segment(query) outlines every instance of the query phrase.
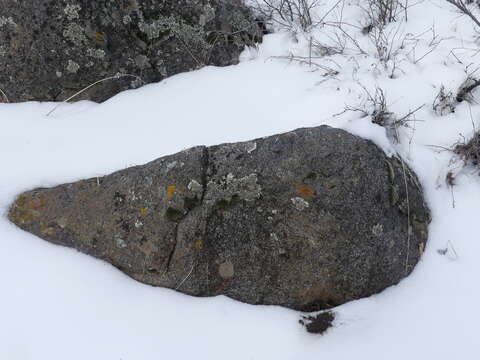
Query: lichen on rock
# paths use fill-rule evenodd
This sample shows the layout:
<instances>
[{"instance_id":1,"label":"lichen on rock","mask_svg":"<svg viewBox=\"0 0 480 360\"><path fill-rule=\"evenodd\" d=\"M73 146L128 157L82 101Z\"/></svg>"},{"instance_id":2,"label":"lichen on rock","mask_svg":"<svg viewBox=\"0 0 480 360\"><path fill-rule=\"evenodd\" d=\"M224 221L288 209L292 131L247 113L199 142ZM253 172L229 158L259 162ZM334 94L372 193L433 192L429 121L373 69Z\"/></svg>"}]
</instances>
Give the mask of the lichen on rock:
<instances>
[{"instance_id":1,"label":"lichen on rock","mask_svg":"<svg viewBox=\"0 0 480 360\"><path fill-rule=\"evenodd\" d=\"M241 143L193 148L100 178L88 179L47 189L36 189L20 195L9 210L8 218L23 229L54 243L71 247L109 262L134 278L148 284L177 289L187 294L202 296L226 295L251 304L276 304L304 311L316 311L376 293L396 283L409 274L422 255L428 236L429 211L424 203L421 188L414 174L397 158L389 158L374 144L337 129L321 126ZM396 202L391 202L390 191L396 188ZM408 211L402 209L408 193ZM255 151L247 152L256 143Z\"/></svg>"},{"instance_id":2,"label":"lichen on rock","mask_svg":"<svg viewBox=\"0 0 480 360\"><path fill-rule=\"evenodd\" d=\"M261 186L258 182L257 174L253 173L239 178L235 177L232 173L228 173L226 176L212 180L207 185L207 192L208 194L207 201L224 201L231 202L236 197L237 199L252 202L259 198L262 190Z\"/></svg>"},{"instance_id":3,"label":"lichen on rock","mask_svg":"<svg viewBox=\"0 0 480 360\"><path fill-rule=\"evenodd\" d=\"M81 6L77 4L69 4L64 8L64 12L67 18L67 19L71 21L79 18L79 11L81 10Z\"/></svg>"},{"instance_id":4,"label":"lichen on rock","mask_svg":"<svg viewBox=\"0 0 480 360\"><path fill-rule=\"evenodd\" d=\"M13 102L33 100L51 101L65 98L99 80L119 73L137 75L142 80L133 80L123 77L89 88L74 100L90 99L96 101L103 101L123 90L162 80L167 76L199 68L205 65L225 66L237 63L239 55L246 45L252 45L261 40L262 34L249 8L236 1L211 0L207 2L194 0L174 1L139 0L133 1L64 1L44 0L39 4L33 1L4 0L2 4L2 13L0 17L0 43L2 47L0 55L0 83L9 90L9 100ZM74 83L69 76L50 76L65 67L70 58L80 66ZM25 64L10 60L23 57L25 53L29 54L29 72L24 71Z\"/></svg>"},{"instance_id":5,"label":"lichen on rock","mask_svg":"<svg viewBox=\"0 0 480 360\"><path fill-rule=\"evenodd\" d=\"M75 44L75 45L80 46L87 41L84 31L84 30L81 26L76 23L69 23L63 32L63 36L67 39Z\"/></svg>"},{"instance_id":6,"label":"lichen on rock","mask_svg":"<svg viewBox=\"0 0 480 360\"><path fill-rule=\"evenodd\" d=\"M68 63L66 67L67 71L71 73L77 73L80 68L80 67L76 62L72 60L68 60Z\"/></svg>"},{"instance_id":7,"label":"lichen on rock","mask_svg":"<svg viewBox=\"0 0 480 360\"><path fill-rule=\"evenodd\" d=\"M106 52L102 49L96 49L91 48L87 49L87 55L94 58L99 59L104 59L106 54Z\"/></svg>"},{"instance_id":8,"label":"lichen on rock","mask_svg":"<svg viewBox=\"0 0 480 360\"><path fill-rule=\"evenodd\" d=\"M16 25L12 17L10 17L0 16L0 28L4 27L8 25L15 27Z\"/></svg>"},{"instance_id":9,"label":"lichen on rock","mask_svg":"<svg viewBox=\"0 0 480 360\"><path fill-rule=\"evenodd\" d=\"M302 198L300 197L294 197L296 198L292 198L291 201L294 206L298 211L302 211L310 207L309 203Z\"/></svg>"}]
</instances>

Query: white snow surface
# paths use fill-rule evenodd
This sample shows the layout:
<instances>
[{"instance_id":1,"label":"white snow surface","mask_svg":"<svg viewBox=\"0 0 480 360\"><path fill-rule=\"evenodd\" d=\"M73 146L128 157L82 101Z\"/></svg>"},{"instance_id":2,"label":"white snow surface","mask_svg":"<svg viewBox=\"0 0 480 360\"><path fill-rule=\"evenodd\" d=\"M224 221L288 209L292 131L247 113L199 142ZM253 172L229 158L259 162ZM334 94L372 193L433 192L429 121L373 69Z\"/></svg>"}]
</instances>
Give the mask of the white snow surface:
<instances>
[{"instance_id":1,"label":"white snow surface","mask_svg":"<svg viewBox=\"0 0 480 360\"><path fill-rule=\"evenodd\" d=\"M346 28L365 51L364 55L350 42L344 53L312 59L314 63L334 68L339 74L329 75L317 66L287 60L281 56L309 56L309 36L321 39L329 28L315 29L312 34L279 32L266 37L258 49L246 49L239 65L223 68L209 67L120 94L104 103L81 102L61 105L51 116L46 116L56 103L0 104L0 329L0 360L42 359L147 360L154 359L357 359L473 359L478 357L480 309L480 241L476 226L480 210L480 178L476 169L466 166L448 149L464 137L468 140L479 126L480 108L475 102L458 104L455 113L439 116L431 106L442 84L447 91L456 91L468 73L480 65L478 39L473 22L444 1L425 1L410 7L407 20L388 25L391 43L401 43L409 33L417 39L396 48L396 70L391 61L383 65L370 39L358 30L368 22L354 0L327 15L333 21L343 20L354 25ZM322 336L308 334L298 322L301 313L275 306L251 306L224 297L194 298L166 289L149 287L131 279L112 266L71 249L50 244L13 226L6 218L6 211L19 192L102 175L197 145L241 141L321 124L339 127L373 141L390 153L398 152L419 175L432 216L428 242L423 258L409 278L377 295L337 307L335 325ZM384 90L390 110L399 118L422 105L406 125L399 128L399 144L387 138L385 129L371 122L371 118L353 110L340 114L347 107L367 107L365 87L372 95L377 85ZM324 1L317 11L321 15L338 1ZM456 175L454 187L449 187L444 179L449 171Z\"/></svg>"}]
</instances>

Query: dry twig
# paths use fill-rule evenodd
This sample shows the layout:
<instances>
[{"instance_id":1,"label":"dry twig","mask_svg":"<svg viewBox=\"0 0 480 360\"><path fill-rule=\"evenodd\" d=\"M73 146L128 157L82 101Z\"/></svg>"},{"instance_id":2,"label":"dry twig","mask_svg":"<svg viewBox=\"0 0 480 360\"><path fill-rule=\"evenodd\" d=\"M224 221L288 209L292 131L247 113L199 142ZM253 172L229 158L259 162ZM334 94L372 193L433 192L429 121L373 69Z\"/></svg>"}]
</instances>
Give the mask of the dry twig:
<instances>
[{"instance_id":1,"label":"dry twig","mask_svg":"<svg viewBox=\"0 0 480 360\"><path fill-rule=\"evenodd\" d=\"M63 104L70 101L94 86L98 84L109 80L118 79L125 77L133 77L143 82L140 77L136 76L137 75L125 74L116 74L116 75L99 80L93 83L82 89L63 101L59 103L51 110L45 116L49 116Z\"/></svg>"}]
</instances>

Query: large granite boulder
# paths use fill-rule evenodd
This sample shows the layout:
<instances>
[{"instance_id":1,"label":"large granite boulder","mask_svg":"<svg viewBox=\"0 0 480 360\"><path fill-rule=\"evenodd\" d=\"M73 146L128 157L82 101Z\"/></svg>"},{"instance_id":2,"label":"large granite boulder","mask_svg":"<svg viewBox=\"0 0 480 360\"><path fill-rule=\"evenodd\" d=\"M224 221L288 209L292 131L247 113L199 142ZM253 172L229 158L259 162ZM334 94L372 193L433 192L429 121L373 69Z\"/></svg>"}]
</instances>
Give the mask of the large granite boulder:
<instances>
[{"instance_id":1,"label":"large granite boulder","mask_svg":"<svg viewBox=\"0 0 480 360\"><path fill-rule=\"evenodd\" d=\"M304 311L319 310L377 293L408 275L420 259L427 240L427 227L430 219L417 178L398 158L389 158L373 143L338 129L321 126L245 142L207 147L196 147L103 177L88 179L47 189L36 189L20 195L9 211L9 219L23 229L51 242L74 248L109 262L138 281L174 289L194 296L213 296L222 294L252 304L276 304Z\"/></svg>"},{"instance_id":2,"label":"large granite boulder","mask_svg":"<svg viewBox=\"0 0 480 360\"><path fill-rule=\"evenodd\" d=\"M238 62L238 56L245 46L261 40L261 33L249 10L238 0L97 0L38 0L32 1L0 0L0 87L12 102L32 100L62 100L93 83L118 74L131 74L103 82L93 87L77 99L86 98L97 101L102 101L125 89L137 87L146 83L157 82L168 76L208 65L224 66Z\"/></svg>"}]
</instances>

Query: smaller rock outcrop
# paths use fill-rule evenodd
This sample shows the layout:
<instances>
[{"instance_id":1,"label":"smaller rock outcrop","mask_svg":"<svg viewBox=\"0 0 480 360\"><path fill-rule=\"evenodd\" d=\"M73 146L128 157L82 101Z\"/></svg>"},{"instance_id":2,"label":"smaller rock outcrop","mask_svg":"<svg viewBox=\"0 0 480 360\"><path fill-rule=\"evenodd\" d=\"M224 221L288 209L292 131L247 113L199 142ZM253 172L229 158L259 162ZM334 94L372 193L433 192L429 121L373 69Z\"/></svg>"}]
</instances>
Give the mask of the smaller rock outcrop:
<instances>
[{"instance_id":1,"label":"smaller rock outcrop","mask_svg":"<svg viewBox=\"0 0 480 360\"><path fill-rule=\"evenodd\" d=\"M249 9L238 0L122 0L114 1L66 0L62 1L50 0L20 1L14 0L0 0L0 88L4 90L11 102L28 101L58 101L63 100L95 82L120 74L124 75L97 84L75 99L103 101L123 90L159 81L168 76L210 65L223 66L237 63L239 55L246 45L253 45L261 40L262 34Z\"/></svg>"}]
</instances>

